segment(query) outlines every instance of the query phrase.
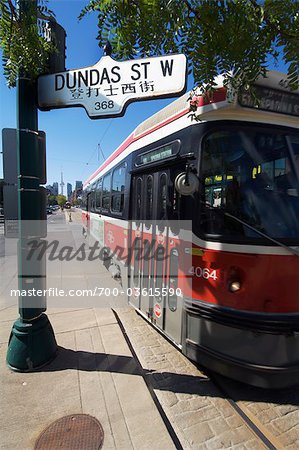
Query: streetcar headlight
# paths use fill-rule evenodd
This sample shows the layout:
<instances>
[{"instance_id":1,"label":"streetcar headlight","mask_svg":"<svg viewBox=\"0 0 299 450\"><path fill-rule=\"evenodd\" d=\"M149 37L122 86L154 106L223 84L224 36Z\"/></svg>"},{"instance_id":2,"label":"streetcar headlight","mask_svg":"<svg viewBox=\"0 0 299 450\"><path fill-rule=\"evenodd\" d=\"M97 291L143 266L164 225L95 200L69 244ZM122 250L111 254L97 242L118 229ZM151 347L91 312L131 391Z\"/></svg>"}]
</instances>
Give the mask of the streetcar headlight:
<instances>
[{"instance_id":1,"label":"streetcar headlight","mask_svg":"<svg viewBox=\"0 0 299 450\"><path fill-rule=\"evenodd\" d=\"M234 292L232 293L239 291L241 288L241 283L238 281L234 281L229 284L229 288L230 292Z\"/></svg>"}]
</instances>

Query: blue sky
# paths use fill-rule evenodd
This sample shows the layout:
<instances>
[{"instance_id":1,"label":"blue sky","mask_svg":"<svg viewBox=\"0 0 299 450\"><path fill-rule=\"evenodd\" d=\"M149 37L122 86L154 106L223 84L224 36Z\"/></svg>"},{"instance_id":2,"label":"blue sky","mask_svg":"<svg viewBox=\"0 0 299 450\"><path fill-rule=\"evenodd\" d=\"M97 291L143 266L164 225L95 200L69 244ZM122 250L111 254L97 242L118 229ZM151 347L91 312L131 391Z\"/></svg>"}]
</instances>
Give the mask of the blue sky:
<instances>
[{"instance_id":1,"label":"blue sky","mask_svg":"<svg viewBox=\"0 0 299 450\"><path fill-rule=\"evenodd\" d=\"M139 102L129 105L124 116L119 118L91 120L83 108L70 108L43 112L39 112L39 129L46 132L47 162L47 184L51 184L55 181L60 182L60 174L62 169L65 183L70 182L74 186L75 180L85 181L88 177L104 160L98 149L98 143L107 158L113 151L139 123L172 101L171 99L165 99ZM57 21L65 28L67 35L67 56L66 65L67 69L72 69L94 65L102 57L102 51L98 46L96 39L97 31L97 15L93 12L79 22L77 18L82 8L88 2L85 0L49 0L49 7L55 12ZM7 88L1 72L0 85L0 128L16 128L16 90ZM2 160L0 166L0 178L2 175ZM276 70L283 70L282 64ZM188 88L192 87L190 80Z\"/></svg>"}]
</instances>

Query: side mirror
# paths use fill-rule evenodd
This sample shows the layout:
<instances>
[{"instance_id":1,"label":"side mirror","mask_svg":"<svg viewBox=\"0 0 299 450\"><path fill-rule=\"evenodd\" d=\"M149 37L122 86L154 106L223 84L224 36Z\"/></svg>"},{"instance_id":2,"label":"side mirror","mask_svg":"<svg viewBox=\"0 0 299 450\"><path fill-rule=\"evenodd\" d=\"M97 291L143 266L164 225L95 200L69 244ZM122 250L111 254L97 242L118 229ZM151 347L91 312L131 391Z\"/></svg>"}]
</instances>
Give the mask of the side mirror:
<instances>
[{"instance_id":1,"label":"side mirror","mask_svg":"<svg viewBox=\"0 0 299 450\"><path fill-rule=\"evenodd\" d=\"M175 188L178 193L185 196L194 194L199 188L199 180L197 176L193 173L191 172L183 172L178 175L177 176L175 180Z\"/></svg>"}]
</instances>

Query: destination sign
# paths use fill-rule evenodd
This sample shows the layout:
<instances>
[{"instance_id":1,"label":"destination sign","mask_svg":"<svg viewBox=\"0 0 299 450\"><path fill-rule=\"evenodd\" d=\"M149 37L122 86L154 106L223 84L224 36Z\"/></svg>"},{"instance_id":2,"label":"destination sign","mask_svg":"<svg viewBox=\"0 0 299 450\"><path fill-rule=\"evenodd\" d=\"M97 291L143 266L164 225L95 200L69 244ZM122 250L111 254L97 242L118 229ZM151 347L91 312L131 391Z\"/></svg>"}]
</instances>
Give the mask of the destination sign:
<instances>
[{"instance_id":1,"label":"destination sign","mask_svg":"<svg viewBox=\"0 0 299 450\"><path fill-rule=\"evenodd\" d=\"M179 142L175 141L173 144L157 148L157 149L138 155L135 165L139 166L155 162L164 159L168 158L177 154L179 149Z\"/></svg>"},{"instance_id":2,"label":"destination sign","mask_svg":"<svg viewBox=\"0 0 299 450\"><path fill-rule=\"evenodd\" d=\"M249 92L244 90L239 93L238 97L238 101L240 105L246 107L259 109L265 111L295 116L299 117L299 95L288 91L288 92L278 90L257 85L254 88L256 98Z\"/></svg>"},{"instance_id":3,"label":"destination sign","mask_svg":"<svg viewBox=\"0 0 299 450\"><path fill-rule=\"evenodd\" d=\"M38 105L41 110L79 106L85 109L90 118L96 118L120 116L124 114L127 104L133 101L172 96L178 96L186 90L187 68L187 63L185 55L177 54L165 56L117 62L109 56L103 56L95 66L48 75L38 77Z\"/></svg>"}]
</instances>

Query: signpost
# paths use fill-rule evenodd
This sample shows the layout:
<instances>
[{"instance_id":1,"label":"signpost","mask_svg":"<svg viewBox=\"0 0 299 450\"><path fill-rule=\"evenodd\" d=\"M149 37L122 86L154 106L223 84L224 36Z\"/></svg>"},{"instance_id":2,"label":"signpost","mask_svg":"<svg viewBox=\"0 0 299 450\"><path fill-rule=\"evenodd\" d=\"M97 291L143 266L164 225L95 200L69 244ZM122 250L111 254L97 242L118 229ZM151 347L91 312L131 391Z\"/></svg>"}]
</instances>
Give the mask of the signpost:
<instances>
[{"instance_id":1,"label":"signpost","mask_svg":"<svg viewBox=\"0 0 299 450\"><path fill-rule=\"evenodd\" d=\"M17 178L18 202L18 219L19 223L18 232L18 286L20 291L27 291L33 288L45 289L46 283L46 268L43 261L29 262L28 255L30 248L29 243L34 237L39 243L41 238L45 236L45 230L40 225L46 221L46 201L45 189L39 185L45 182L45 167L40 156L37 107L36 102L36 83L28 75L24 69L20 66L17 81ZM14 370L25 372L34 370L49 362L56 354L57 346L53 330L46 313L46 296L42 297L31 305L26 297L19 296L19 318L14 322L9 340L6 363ZM18 4L20 18L30 18L33 25L36 21L36 17L28 15L31 0L19 0ZM37 12L36 0L32 0L35 12Z\"/></svg>"},{"instance_id":2,"label":"signpost","mask_svg":"<svg viewBox=\"0 0 299 450\"><path fill-rule=\"evenodd\" d=\"M125 112L127 105L134 101L177 96L182 94L186 90L187 63L185 55L178 54L166 56L156 57L118 62L114 60L109 56L103 56L98 63L93 66L49 75L40 76L38 80L38 105L41 110L79 106L84 107L89 117L93 119L122 116Z\"/></svg>"}]
</instances>

